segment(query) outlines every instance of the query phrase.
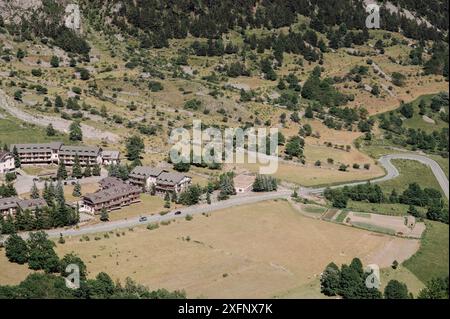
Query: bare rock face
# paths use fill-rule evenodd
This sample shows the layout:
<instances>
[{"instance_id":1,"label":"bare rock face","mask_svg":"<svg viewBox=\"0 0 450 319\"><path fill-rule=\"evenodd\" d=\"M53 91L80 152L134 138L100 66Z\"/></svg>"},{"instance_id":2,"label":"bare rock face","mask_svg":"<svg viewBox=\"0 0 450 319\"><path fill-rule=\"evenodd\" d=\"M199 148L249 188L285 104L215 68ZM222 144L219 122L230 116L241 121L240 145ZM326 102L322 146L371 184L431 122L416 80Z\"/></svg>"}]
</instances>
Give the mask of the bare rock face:
<instances>
[{"instance_id":1,"label":"bare rock face","mask_svg":"<svg viewBox=\"0 0 450 319\"><path fill-rule=\"evenodd\" d=\"M31 13L33 11L42 7L42 0L0 0L0 15L6 23L20 23L23 17L28 17Z\"/></svg>"},{"instance_id":2,"label":"bare rock face","mask_svg":"<svg viewBox=\"0 0 450 319\"><path fill-rule=\"evenodd\" d=\"M64 19L65 19L64 23L66 27L76 32L80 33L82 32L81 23L81 17L79 5L77 4L69 3L65 8L65 15Z\"/></svg>"},{"instance_id":3,"label":"bare rock face","mask_svg":"<svg viewBox=\"0 0 450 319\"><path fill-rule=\"evenodd\" d=\"M38 16L45 20L45 18L40 10L43 6L42 0L0 0L0 15L6 23L10 23L19 24L24 19L29 19L34 12L38 13ZM61 20L61 24L64 24L68 28L78 33L82 33L82 25L80 9L78 4L76 4L74 0L55 0L56 3L62 6L63 10Z\"/></svg>"}]
</instances>

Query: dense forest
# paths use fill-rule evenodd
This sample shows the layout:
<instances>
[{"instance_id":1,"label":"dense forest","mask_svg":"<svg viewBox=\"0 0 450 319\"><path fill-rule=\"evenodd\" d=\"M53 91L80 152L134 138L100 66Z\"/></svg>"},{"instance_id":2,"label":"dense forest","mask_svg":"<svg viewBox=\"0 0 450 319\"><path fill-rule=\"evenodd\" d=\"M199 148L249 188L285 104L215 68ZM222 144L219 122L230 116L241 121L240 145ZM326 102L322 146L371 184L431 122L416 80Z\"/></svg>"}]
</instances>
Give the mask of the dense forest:
<instances>
[{"instance_id":1,"label":"dense forest","mask_svg":"<svg viewBox=\"0 0 450 319\"><path fill-rule=\"evenodd\" d=\"M169 46L168 39L182 39L190 35L195 37L208 39L209 43L197 43L193 50L196 55L221 55L239 52L237 46L222 44L222 36L232 29L242 33L246 45L260 53L267 49L273 50L275 60L281 65L284 52L300 54L308 61L320 61L322 52L329 48L334 49L363 44L370 38L365 23L367 15L362 0L334 0L330 1L308 0L229 0L221 1L197 0L184 0L90 1L80 0L83 19L83 23L87 22L96 30L111 35L119 33L136 38L142 48L160 48ZM426 73L441 74L448 77L448 35L445 35L448 27L447 1L434 1L432 5L423 1L393 1L427 19L431 26L420 20L409 19L402 14L394 13L382 5L380 13L380 25L382 29L402 33L407 37L417 40L424 45L427 40L436 41L432 51L432 59L424 66ZM87 60L90 47L83 36L63 26L64 7L59 1L45 0L41 9L37 9L28 17L23 17L20 24L11 23L6 24L0 19L0 29L4 24L10 33L20 40L31 40L33 35L39 37L44 44L54 44L68 52L83 55ZM281 27L289 27L287 34L247 37L243 30L264 28L271 30ZM301 25L301 32L292 30L293 24L298 21L299 14L309 18L309 26ZM318 33L324 34L328 41L319 40Z\"/></svg>"},{"instance_id":2,"label":"dense forest","mask_svg":"<svg viewBox=\"0 0 450 319\"><path fill-rule=\"evenodd\" d=\"M365 21L367 14L361 0L334 0L330 1L308 0L227 0L218 2L205 0L196 1L188 0L173 0L169 1L153 0L140 0L126 3L114 0L107 2L106 6L104 1L82 1L84 8L89 8L89 14L91 19L97 22L99 29L103 25L101 17L109 14L111 10L115 12L112 23L125 32L137 36L141 31L156 44L161 44L168 38L184 38L189 33L196 37L217 38L231 29L238 27L243 28L259 28L263 26L269 29L288 26L294 23L298 14L310 17L312 28L325 34L333 26L345 24L347 28L361 30L365 29ZM382 11L382 16L386 16L386 20L382 20L382 28L394 31L401 30L414 39L437 39L442 38L442 34L435 28L420 24L403 16ZM422 1L400 1L408 8L415 9L429 19L432 24L437 24L440 29L446 30L445 23L449 19L444 10L434 11L421 8L429 3ZM436 9L446 9L445 1L437 1Z\"/></svg>"}]
</instances>

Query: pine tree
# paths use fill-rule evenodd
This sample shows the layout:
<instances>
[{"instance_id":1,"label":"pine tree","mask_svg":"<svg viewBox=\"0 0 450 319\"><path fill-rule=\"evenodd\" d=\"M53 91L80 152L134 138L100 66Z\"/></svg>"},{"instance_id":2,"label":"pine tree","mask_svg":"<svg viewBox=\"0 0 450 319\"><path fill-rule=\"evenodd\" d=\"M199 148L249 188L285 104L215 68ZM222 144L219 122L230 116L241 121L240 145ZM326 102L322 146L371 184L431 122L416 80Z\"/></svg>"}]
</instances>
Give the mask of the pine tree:
<instances>
[{"instance_id":1,"label":"pine tree","mask_svg":"<svg viewBox=\"0 0 450 319\"><path fill-rule=\"evenodd\" d=\"M171 200L173 203L177 203L178 201L178 197L176 192L172 192L171 196Z\"/></svg>"},{"instance_id":2,"label":"pine tree","mask_svg":"<svg viewBox=\"0 0 450 319\"><path fill-rule=\"evenodd\" d=\"M46 135L49 136L55 136L56 134L56 132L52 124L51 123L47 126L46 131Z\"/></svg>"},{"instance_id":3,"label":"pine tree","mask_svg":"<svg viewBox=\"0 0 450 319\"><path fill-rule=\"evenodd\" d=\"M92 172L91 167L88 159L83 175L85 176L83 177L88 177L92 176Z\"/></svg>"},{"instance_id":4,"label":"pine tree","mask_svg":"<svg viewBox=\"0 0 450 319\"><path fill-rule=\"evenodd\" d=\"M83 137L81 126L79 122L75 121L73 122L72 122L69 128L69 139L72 141L82 141Z\"/></svg>"},{"instance_id":5,"label":"pine tree","mask_svg":"<svg viewBox=\"0 0 450 319\"><path fill-rule=\"evenodd\" d=\"M169 192L166 192L164 198L165 204L164 202L164 207L166 208L170 208L170 196Z\"/></svg>"},{"instance_id":6,"label":"pine tree","mask_svg":"<svg viewBox=\"0 0 450 319\"><path fill-rule=\"evenodd\" d=\"M72 194L75 197L80 197L81 195L81 186L79 182L77 182L74 186Z\"/></svg>"},{"instance_id":7,"label":"pine tree","mask_svg":"<svg viewBox=\"0 0 450 319\"><path fill-rule=\"evenodd\" d=\"M155 194L156 196L156 186L155 184L151 184L150 189L150 195L154 196Z\"/></svg>"},{"instance_id":8,"label":"pine tree","mask_svg":"<svg viewBox=\"0 0 450 319\"><path fill-rule=\"evenodd\" d=\"M57 174L57 178L58 180L62 180L67 179L68 174L63 160L60 160L58 167Z\"/></svg>"},{"instance_id":9,"label":"pine tree","mask_svg":"<svg viewBox=\"0 0 450 319\"><path fill-rule=\"evenodd\" d=\"M96 163L96 165L95 163L92 169L92 175L96 176L100 176L101 174L101 169L99 165L99 164Z\"/></svg>"},{"instance_id":10,"label":"pine tree","mask_svg":"<svg viewBox=\"0 0 450 319\"><path fill-rule=\"evenodd\" d=\"M81 167L80 160L78 154L75 154L73 167L72 168L72 177L77 178L81 178L83 175Z\"/></svg>"},{"instance_id":11,"label":"pine tree","mask_svg":"<svg viewBox=\"0 0 450 319\"><path fill-rule=\"evenodd\" d=\"M56 187L55 192L55 196L56 202L60 205L65 205L65 199L63 186L60 180L59 180Z\"/></svg>"},{"instance_id":12,"label":"pine tree","mask_svg":"<svg viewBox=\"0 0 450 319\"><path fill-rule=\"evenodd\" d=\"M62 99L58 94L55 99L55 100L54 104L56 108L62 108L64 107L64 103Z\"/></svg>"},{"instance_id":13,"label":"pine tree","mask_svg":"<svg viewBox=\"0 0 450 319\"><path fill-rule=\"evenodd\" d=\"M106 208L103 207L101 211L100 220L104 222L108 221L109 219L109 215L106 209Z\"/></svg>"},{"instance_id":14,"label":"pine tree","mask_svg":"<svg viewBox=\"0 0 450 319\"><path fill-rule=\"evenodd\" d=\"M36 199L40 198L40 194L38 189L35 183L33 181L33 183L30 193L31 193L30 196L32 199Z\"/></svg>"},{"instance_id":15,"label":"pine tree","mask_svg":"<svg viewBox=\"0 0 450 319\"><path fill-rule=\"evenodd\" d=\"M13 152L14 162L15 168L20 168L21 166L21 162L19 154L16 146L13 147L13 151L12 154Z\"/></svg>"}]
</instances>

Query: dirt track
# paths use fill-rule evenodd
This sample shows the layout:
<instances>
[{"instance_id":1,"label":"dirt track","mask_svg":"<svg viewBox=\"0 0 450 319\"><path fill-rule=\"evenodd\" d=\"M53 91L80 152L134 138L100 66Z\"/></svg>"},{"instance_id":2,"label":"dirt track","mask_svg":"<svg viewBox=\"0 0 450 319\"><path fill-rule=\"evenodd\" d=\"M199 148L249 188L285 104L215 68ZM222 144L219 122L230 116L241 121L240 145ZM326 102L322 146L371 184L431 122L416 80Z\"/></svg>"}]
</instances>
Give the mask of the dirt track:
<instances>
[{"instance_id":1,"label":"dirt track","mask_svg":"<svg viewBox=\"0 0 450 319\"><path fill-rule=\"evenodd\" d=\"M72 122L61 118L49 116L39 116L28 113L21 110L15 106L15 102L10 97L5 94L3 90L0 90L0 107L15 117L23 121L41 126L46 126L51 123L56 130L66 133L69 132L69 127ZM112 142L118 142L120 137L116 134L109 132L100 130L88 125L82 123L81 126L84 137L90 139L103 139Z\"/></svg>"}]
</instances>

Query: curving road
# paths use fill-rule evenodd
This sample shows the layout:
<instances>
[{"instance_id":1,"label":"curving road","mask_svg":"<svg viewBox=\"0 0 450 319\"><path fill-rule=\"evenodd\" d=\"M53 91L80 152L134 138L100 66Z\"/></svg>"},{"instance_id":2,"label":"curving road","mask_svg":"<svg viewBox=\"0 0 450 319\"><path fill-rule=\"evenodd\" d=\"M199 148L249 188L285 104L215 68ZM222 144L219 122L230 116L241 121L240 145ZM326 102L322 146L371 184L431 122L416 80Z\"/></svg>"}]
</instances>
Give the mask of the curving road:
<instances>
[{"instance_id":1,"label":"curving road","mask_svg":"<svg viewBox=\"0 0 450 319\"><path fill-rule=\"evenodd\" d=\"M415 154L400 154L391 154L380 157L378 161L381 166L386 170L386 174L382 177L370 180L371 183L377 183L386 181L390 180L399 176L400 174L398 170L390 161L394 159L398 159L413 160L418 161L430 167L437 180L443 191L448 200L449 196L449 181L445 173L437 162L426 156ZM306 195L309 194L319 194L323 192L326 187L322 187L320 188L305 188L301 190L301 193ZM329 188L337 188L345 186L353 186L367 183L367 181L359 181L361 182L356 182L338 185Z\"/></svg>"},{"instance_id":2,"label":"curving road","mask_svg":"<svg viewBox=\"0 0 450 319\"><path fill-rule=\"evenodd\" d=\"M231 207L255 203L273 199L288 198L293 192L287 189L279 189L278 191L267 193L253 193L239 194L228 200L215 202L211 204L202 204L188 207L181 209L181 214L176 215L174 210L162 216L158 214L145 216L148 219L144 222L140 222L138 217L103 223L78 228L46 230L50 237L57 237L61 234L64 236L71 236L91 234L101 232L107 232L122 228L128 228L153 222L158 222L170 220L176 217L184 217L187 215L194 215L204 213L209 213ZM385 168L386 172L385 176L371 180L372 183L383 182L395 178L399 176L399 172L395 166L391 163L391 159L399 159L416 160L430 167L444 192L447 198L449 197L449 182L444 172L437 162L425 156L416 154L393 154L383 156L379 159L379 163ZM320 194L325 190L325 186L320 188L302 188L298 191L300 195ZM367 181L362 181L332 186L332 188L336 188L346 186L350 186L367 183ZM23 237L27 238L27 233L22 233Z\"/></svg>"}]
</instances>

